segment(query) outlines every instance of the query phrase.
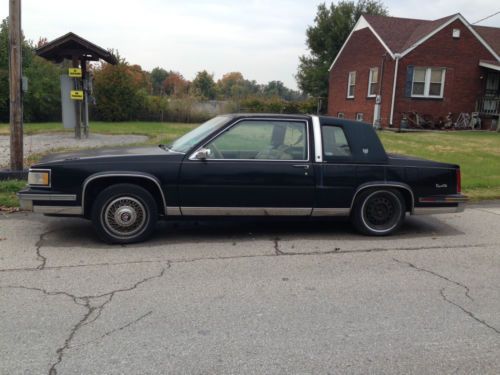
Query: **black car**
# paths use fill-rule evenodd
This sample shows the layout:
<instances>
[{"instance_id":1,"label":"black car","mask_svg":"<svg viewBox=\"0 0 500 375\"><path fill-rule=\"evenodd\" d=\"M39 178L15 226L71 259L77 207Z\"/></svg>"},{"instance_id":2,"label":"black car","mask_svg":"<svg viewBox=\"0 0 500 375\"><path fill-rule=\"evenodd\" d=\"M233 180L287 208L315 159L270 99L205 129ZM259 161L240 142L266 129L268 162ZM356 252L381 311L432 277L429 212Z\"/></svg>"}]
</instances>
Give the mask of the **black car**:
<instances>
[{"instance_id":1,"label":"black car","mask_svg":"<svg viewBox=\"0 0 500 375\"><path fill-rule=\"evenodd\" d=\"M431 214L463 211L466 198L461 193L460 166L387 154L371 125L336 118L299 115L232 114L215 117L170 144L157 147L92 151L92 156L84 153L54 155L52 159L33 166L29 171L28 187L18 193L22 208L49 215L78 216L91 219L100 237L109 243L128 243L144 240L152 233L159 218L175 218L181 216L350 216L356 228L366 235L389 235L400 227L406 214Z\"/></svg>"}]
</instances>

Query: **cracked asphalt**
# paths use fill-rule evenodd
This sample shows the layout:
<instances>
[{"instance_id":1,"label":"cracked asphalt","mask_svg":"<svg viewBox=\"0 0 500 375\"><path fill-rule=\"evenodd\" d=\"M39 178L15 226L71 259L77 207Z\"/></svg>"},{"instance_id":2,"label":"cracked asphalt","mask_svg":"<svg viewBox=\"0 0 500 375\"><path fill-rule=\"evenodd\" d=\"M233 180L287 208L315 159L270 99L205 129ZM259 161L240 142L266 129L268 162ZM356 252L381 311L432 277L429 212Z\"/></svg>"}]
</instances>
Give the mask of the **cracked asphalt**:
<instances>
[{"instance_id":1,"label":"cracked asphalt","mask_svg":"<svg viewBox=\"0 0 500 375\"><path fill-rule=\"evenodd\" d=\"M398 235L386 238L360 237L345 220L227 220L162 222L153 239L141 245L109 246L98 241L89 222L78 219L51 218L25 213L0 215L0 374L160 374L171 373L209 374L369 373L400 374L471 373L500 374L500 201L471 206L465 213L409 218Z\"/></svg>"}]
</instances>

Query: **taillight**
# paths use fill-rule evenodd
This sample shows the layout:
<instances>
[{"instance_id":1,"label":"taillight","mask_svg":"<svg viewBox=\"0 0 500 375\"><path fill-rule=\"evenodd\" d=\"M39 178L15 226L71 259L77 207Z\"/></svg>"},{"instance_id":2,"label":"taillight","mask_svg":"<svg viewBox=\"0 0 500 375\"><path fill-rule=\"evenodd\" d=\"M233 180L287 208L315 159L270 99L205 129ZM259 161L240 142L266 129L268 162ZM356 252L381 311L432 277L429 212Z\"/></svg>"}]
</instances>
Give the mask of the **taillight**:
<instances>
[{"instance_id":1,"label":"taillight","mask_svg":"<svg viewBox=\"0 0 500 375\"><path fill-rule=\"evenodd\" d=\"M457 193L461 193L461 173L460 169L457 169L456 172L456 181L457 189Z\"/></svg>"}]
</instances>

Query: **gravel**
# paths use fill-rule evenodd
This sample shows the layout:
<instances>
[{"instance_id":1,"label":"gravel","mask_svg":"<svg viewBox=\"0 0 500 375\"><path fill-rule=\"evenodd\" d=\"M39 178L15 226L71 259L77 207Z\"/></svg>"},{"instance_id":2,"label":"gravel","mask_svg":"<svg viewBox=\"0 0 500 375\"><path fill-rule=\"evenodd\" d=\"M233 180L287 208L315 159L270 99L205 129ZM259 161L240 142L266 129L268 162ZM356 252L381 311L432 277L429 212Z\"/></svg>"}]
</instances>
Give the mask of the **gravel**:
<instances>
[{"instance_id":1,"label":"gravel","mask_svg":"<svg viewBox=\"0 0 500 375\"><path fill-rule=\"evenodd\" d=\"M26 135L24 138L24 156L27 157L33 154L61 149L81 149L96 148L108 146L117 146L145 142L149 137L141 135L114 135L90 134L88 139L83 139L79 140L75 139L73 135L68 133L53 133L49 134ZM0 167L8 166L10 155L9 136L0 136Z\"/></svg>"}]
</instances>

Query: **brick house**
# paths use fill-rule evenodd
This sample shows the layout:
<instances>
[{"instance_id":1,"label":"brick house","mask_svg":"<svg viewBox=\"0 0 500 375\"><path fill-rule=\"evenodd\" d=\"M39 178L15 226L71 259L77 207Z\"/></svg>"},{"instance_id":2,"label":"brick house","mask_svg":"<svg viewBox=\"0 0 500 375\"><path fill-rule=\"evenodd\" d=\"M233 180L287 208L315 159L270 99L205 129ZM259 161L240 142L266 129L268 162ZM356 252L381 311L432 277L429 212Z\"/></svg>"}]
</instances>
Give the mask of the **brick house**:
<instances>
[{"instance_id":1,"label":"brick house","mask_svg":"<svg viewBox=\"0 0 500 375\"><path fill-rule=\"evenodd\" d=\"M455 119L461 113L479 112L484 127L488 127L492 120L498 121L500 110L500 28L470 25L460 13L433 21L369 15L361 16L330 67L329 80L328 114L373 123L378 120L383 127L391 126L398 127L404 115L417 113L435 122L444 121L450 111Z\"/></svg>"}]
</instances>

